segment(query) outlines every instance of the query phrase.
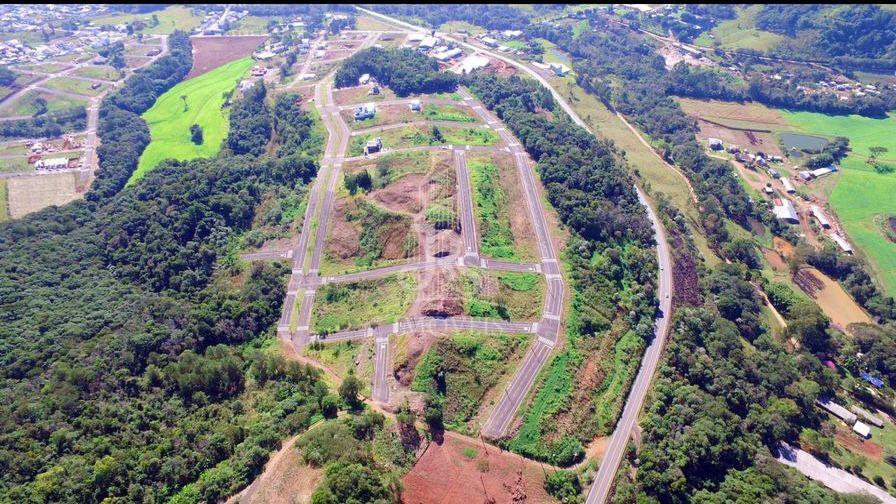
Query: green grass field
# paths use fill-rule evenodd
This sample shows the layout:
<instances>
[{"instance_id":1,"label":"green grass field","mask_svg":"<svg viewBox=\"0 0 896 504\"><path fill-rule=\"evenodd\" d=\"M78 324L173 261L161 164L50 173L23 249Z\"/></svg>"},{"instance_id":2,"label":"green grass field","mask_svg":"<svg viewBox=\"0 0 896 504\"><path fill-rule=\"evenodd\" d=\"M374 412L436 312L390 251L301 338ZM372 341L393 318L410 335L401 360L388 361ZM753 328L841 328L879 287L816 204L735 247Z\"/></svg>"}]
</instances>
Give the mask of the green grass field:
<instances>
[{"instance_id":1,"label":"green grass field","mask_svg":"<svg viewBox=\"0 0 896 504\"><path fill-rule=\"evenodd\" d=\"M544 279L540 274L520 272L495 273L474 269L463 270L462 285L465 312L468 316L496 319L521 321L526 320L537 320L540 316L545 286Z\"/></svg>"},{"instance_id":2,"label":"green grass field","mask_svg":"<svg viewBox=\"0 0 896 504\"><path fill-rule=\"evenodd\" d=\"M50 93L32 90L16 98L14 102L0 113L0 117L26 116L30 116L37 112L37 107L35 102L38 97L44 98L47 103L47 112L50 113L68 109L80 106L86 106L87 102L86 98L83 100L50 94Z\"/></svg>"},{"instance_id":3,"label":"green grass field","mask_svg":"<svg viewBox=\"0 0 896 504\"><path fill-rule=\"evenodd\" d=\"M511 228L507 196L500 184L498 168L494 163L484 161L480 159L470 159L468 163L473 197L474 212L479 228L482 254L489 257L513 260L519 260L514 245L515 241Z\"/></svg>"},{"instance_id":4,"label":"green grass field","mask_svg":"<svg viewBox=\"0 0 896 504\"><path fill-rule=\"evenodd\" d=\"M760 30L755 27L756 16L763 7L757 4L744 8L738 8L738 16L734 19L721 22L710 32L723 49L751 49L759 51L768 51L777 45L784 37L774 33ZM695 44L707 47L712 47L714 41L708 37L708 33L705 33L695 40Z\"/></svg>"},{"instance_id":5,"label":"green grass field","mask_svg":"<svg viewBox=\"0 0 896 504\"><path fill-rule=\"evenodd\" d=\"M73 75L90 78L115 81L120 79L120 72L111 66L103 66L91 65L89 66L81 67L73 72Z\"/></svg>"},{"instance_id":6,"label":"green grass field","mask_svg":"<svg viewBox=\"0 0 896 504\"><path fill-rule=\"evenodd\" d=\"M409 309L416 294L416 278L409 274L399 274L380 279L344 284L326 284L319 289L312 311L312 331L320 333L328 333L346 329L360 328L369 325L392 323L398 321Z\"/></svg>"},{"instance_id":7,"label":"green grass field","mask_svg":"<svg viewBox=\"0 0 896 504\"><path fill-rule=\"evenodd\" d=\"M50 89L87 96L97 96L110 86L104 83L95 89L91 88L93 83L88 81L63 77L58 77L45 82L43 86Z\"/></svg>"},{"instance_id":8,"label":"green grass field","mask_svg":"<svg viewBox=\"0 0 896 504\"><path fill-rule=\"evenodd\" d=\"M138 14L114 14L92 19L92 24L97 26L106 25L115 25L127 23L139 20L143 20L147 25L142 32L146 34L160 34L167 35L178 29L188 32L200 24L203 19L202 15L193 15L191 9L183 6L173 6L152 13ZM158 17L159 25L149 27L153 13Z\"/></svg>"},{"instance_id":9,"label":"green grass field","mask_svg":"<svg viewBox=\"0 0 896 504\"><path fill-rule=\"evenodd\" d=\"M222 109L225 101L224 94L234 88L239 81L253 64L252 58L244 58L227 64L200 76L180 83L161 96L152 107L143 114L150 130L152 141L141 156L137 169L128 181L128 185L134 183L165 159L187 160L202 157L214 156L219 150L228 133L229 123L227 115ZM204 141L200 146L191 142L190 126L198 123L203 129ZM184 101L181 96L186 96L186 111Z\"/></svg>"},{"instance_id":10,"label":"green grass field","mask_svg":"<svg viewBox=\"0 0 896 504\"><path fill-rule=\"evenodd\" d=\"M467 108L450 105L442 105L428 104L424 106L423 115L426 119L434 121L474 122L476 121L476 117L474 116L472 111Z\"/></svg>"},{"instance_id":11,"label":"green grass field","mask_svg":"<svg viewBox=\"0 0 896 504\"><path fill-rule=\"evenodd\" d=\"M890 295L896 293L896 245L885 237L882 227L886 217L896 215L896 173L879 173L866 163L871 146L883 146L889 151L879 158L882 164L896 168L896 119L893 115L885 119L874 119L855 115L847 116L831 116L815 113L782 111L783 116L796 128L802 131L827 136L844 136L849 138L852 151L841 163L842 171L839 181L831 193L830 202L850 237L869 260L876 276Z\"/></svg>"}]
</instances>

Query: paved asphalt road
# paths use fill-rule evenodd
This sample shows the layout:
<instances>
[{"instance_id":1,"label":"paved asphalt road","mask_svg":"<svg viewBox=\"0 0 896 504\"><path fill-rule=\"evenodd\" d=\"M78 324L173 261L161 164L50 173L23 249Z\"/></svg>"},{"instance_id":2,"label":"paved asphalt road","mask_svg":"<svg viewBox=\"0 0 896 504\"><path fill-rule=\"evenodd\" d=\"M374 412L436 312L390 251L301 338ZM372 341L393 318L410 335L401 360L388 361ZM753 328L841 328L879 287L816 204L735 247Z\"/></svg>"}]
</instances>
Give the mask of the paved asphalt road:
<instances>
[{"instance_id":1,"label":"paved asphalt road","mask_svg":"<svg viewBox=\"0 0 896 504\"><path fill-rule=\"evenodd\" d=\"M645 351L639 371L630 391L629 396L606 451L586 501L589 504L606 503L618 467L624 454L627 444L642 408L654 374L661 358L670 323L672 279L671 256L664 229L658 224L658 218L640 188L636 188L640 200L647 210L654 229L660 270L659 272L660 314L655 322L655 336Z\"/></svg>"},{"instance_id":2,"label":"paved asphalt road","mask_svg":"<svg viewBox=\"0 0 896 504\"><path fill-rule=\"evenodd\" d=\"M458 187L458 195L457 200L460 207L461 231L463 237L465 256L469 257L474 256L478 257L479 253L478 244L478 237L473 210L473 201L469 175L466 163L465 152L459 149L454 151L454 157Z\"/></svg>"},{"instance_id":3,"label":"paved asphalt road","mask_svg":"<svg viewBox=\"0 0 896 504\"><path fill-rule=\"evenodd\" d=\"M640 189L637 188L639 197L646 208L656 235L658 259L660 267L659 277L660 315L656 321L654 339L646 350L638 374L631 390L622 415L617 425L593 485L588 494L587 503L593 504L606 502L617 469L620 463L626 445L646 397L652 377L655 373L669 330L669 318L671 307L672 278L671 273L671 257L662 225ZM477 46L446 36L460 45L469 49L503 61L527 73L549 90L557 102L575 123L590 132L589 128L559 92L551 86L548 81L533 69L513 59ZM426 32L425 29L404 22L360 7L355 8L374 16L418 32Z\"/></svg>"},{"instance_id":4,"label":"paved asphalt road","mask_svg":"<svg viewBox=\"0 0 896 504\"><path fill-rule=\"evenodd\" d=\"M375 344L375 361L372 391L372 398L376 401L386 403L389 399L389 391L387 377L388 377L389 347L388 337L377 337Z\"/></svg>"}]
</instances>

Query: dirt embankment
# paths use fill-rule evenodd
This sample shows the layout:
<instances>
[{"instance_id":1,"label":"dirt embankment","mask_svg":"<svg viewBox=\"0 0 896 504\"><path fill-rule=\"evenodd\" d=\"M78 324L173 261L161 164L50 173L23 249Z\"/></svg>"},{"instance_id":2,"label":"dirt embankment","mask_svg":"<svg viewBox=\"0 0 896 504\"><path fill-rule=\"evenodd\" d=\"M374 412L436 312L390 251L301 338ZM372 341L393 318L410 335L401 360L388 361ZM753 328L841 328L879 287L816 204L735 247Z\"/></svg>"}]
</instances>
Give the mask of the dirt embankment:
<instances>
[{"instance_id":1,"label":"dirt embankment","mask_svg":"<svg viewBox=\"0 0 896 504\"><path fill-rule=\"evenodd\" d=\"M251 55L260 44L266 40L268 36L216 36L204 37L198 36L191 38L193 49L193 66L186 79L189 79L205 73L232 61Z\"/></svg>"}]
</instances>

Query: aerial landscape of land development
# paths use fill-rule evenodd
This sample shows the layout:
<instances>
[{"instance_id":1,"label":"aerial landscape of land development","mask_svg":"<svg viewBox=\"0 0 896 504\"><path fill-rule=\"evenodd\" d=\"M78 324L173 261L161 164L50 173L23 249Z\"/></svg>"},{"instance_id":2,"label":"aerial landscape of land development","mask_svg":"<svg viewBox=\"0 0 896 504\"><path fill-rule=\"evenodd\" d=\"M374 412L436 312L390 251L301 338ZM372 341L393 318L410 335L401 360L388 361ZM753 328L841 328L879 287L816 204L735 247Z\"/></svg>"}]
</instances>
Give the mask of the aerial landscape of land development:
<instances>
[{"instance_id":1,"label":"aerial landscape of land development","mask_svg":"<svg viewBox=\"0 0 896 504\"><path fill-rule=\"evenodd\" d=\"M0 503L616 503L896 503L896 8L878 4L4 4L0 17Z\"/></svg>"}]
</instances>

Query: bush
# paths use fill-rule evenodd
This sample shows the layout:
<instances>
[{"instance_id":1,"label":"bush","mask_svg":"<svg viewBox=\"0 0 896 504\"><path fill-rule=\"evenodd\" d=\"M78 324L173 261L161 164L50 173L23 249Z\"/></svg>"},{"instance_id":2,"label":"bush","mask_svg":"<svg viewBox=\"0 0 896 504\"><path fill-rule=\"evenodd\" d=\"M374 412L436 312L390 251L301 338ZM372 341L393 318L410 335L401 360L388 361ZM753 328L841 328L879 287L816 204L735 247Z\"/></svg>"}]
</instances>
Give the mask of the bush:
<instances>
[{"instance_id":1,"label":"bush","mask_svg":"<svg viewBox=\"0 0 896 504\"><path fill-rule=\"evenodd\" d=\"M193 124L190 128L191 136L191 141L195 144L200 146L203 142L203 131L201 127L197 124Z\"/></svg>"},{"instance_id":2,"label":"bush","mask_svg":"<svg viewBox=\"0 0 896 504\"><path fill-rule=\"evenodd\" d=\"M549 474L545 480L544 487L549 494L565 504L577 504L584 501L581 495L581 484L576 473L568 470L560 470Z\"/></svg>"}]
</instances>

